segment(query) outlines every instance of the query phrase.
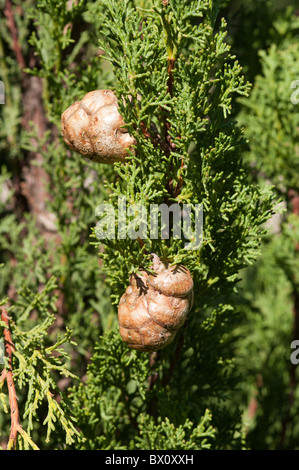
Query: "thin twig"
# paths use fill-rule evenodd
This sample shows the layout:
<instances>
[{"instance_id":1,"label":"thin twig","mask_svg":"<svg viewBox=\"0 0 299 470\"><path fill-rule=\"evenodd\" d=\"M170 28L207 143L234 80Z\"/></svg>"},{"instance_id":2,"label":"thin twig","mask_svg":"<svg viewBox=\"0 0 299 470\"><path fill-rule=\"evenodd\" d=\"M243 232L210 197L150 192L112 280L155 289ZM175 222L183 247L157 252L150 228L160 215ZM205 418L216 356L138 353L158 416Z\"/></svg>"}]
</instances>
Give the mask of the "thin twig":
<instances>
[{"instance_id":1,"label":"thin twig","mask_svg":"<svg viewBox=\"0 0 299 470\"><path fill-rule=\"evenodd\" d=\"M173 359L167 372L162 379L161 383L162 383L163 388L164 387L169 384L173 375L175 368L179 361L181 357L185 336L184 331L186 328L188 319L187 318L182 328L175 351Z\"/></svg>"},{"instance_id":2,"label":"thin twig","mask_svg":"<svg viewBox=\"0 0 299 470\"><path fill-rule=\"evenodd\" d=\"M167 88L167 93L172 97L173 97L173 93L174 81L173 72L175 64L175 58L168 58L168 64L167 71L168 75ZM167 115L165 112L165 120L164 118L165 126L165 133L164 137L168 147L168 154L170 155L173 150L175 149L175 145L172 141L169 133L170 129L170 124L168 118L167 120Z\"/></svg>"},{"instance_id":3,"label":"thin twig","mask_svg":"<svg viewBox=\"0 0 299 470\"><path fill-rule=\"evenodd\" d=\"M1 320L7 325L4 329L4 335L5 355L8 360L7 364L7 368L3 370L1 376L1 380L6 379L8 389L9 397L9 401L11 416L11 426L8 445L7 448L10 449L15 448L18 431L20 433L22 429L19 420L19 412L15 387L13 379L12 364L12 356L15 350L15 347L13 343L11 338L11 334L9 328L9 319L6 308L1 308Z\"/></svg>"},{"instance_id":4,"label":"thin twig","mask_svg":"<svg viewBox=\"0 0 299 470\"><path fill-rule=\"evenodd\" d=\"M154 368L156 364L159 359L160 355L160 351L155 351L150 355L149 362L151 369L155 369ZM149 377L148 382L149 380L148 391L152 390L153 387L155 383L158 379L158 372L154 371Z\"/></svg>"},{"instance_id":5,"label":"thin twig","mask_svg":"<svg viewBox=\"0 0 299 470\"><path fill-rule=\"evenodd\" d=\"M12 8L12 3L10 0L6 0L5 2L5 6L4 13L7 19L7 24L10 31L11 36L12 40L12 49L14 52L16 56L17 61L21 71L22 76L25 72L23 71L26 67L26 65L21 46L19 41L17 28L16 25Z\"/></svg>"}]
</instances>

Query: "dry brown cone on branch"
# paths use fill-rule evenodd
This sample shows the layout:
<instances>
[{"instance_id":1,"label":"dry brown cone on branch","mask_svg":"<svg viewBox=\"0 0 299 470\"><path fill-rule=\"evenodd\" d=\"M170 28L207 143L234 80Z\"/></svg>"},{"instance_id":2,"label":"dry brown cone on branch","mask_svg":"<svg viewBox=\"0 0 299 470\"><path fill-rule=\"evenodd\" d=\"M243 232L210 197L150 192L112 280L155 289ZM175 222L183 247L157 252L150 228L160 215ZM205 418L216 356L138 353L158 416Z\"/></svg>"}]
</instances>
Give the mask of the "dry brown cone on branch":
<instances>
[{"instance_id":1,"label":"dry brown cone on branch","mask_svg":"<svg viewBox=\"0 0 299 470\"><path fill-rule=\"evenodd\" d=\"M110 164L120 161L124 161L129 151L134 152L133 145L135 144L135 140L124 127L124 121L118 110L118 103L115 94L110 90L96 90L87 93L81 101L77 101L66 110L64 112L61 117L62 135L67 145L73 150L98 163L106 163Z\"/></svg>"},{"instance_id":2,"label":"dry brown cone on branch","mask_svg":"<svg viewBox=\"0 0 299 470\"><path fill-rule=\"evenodd\" d=\"M118 316L120 335L130 348L142 351L155 351L164 347L172 342L177 332L184 323L193 305L193 280L189 270L184 266L180 265L170 266L160 260L158 256L153 254L153 267L154 275L144 270L137 274L131 275L130 284L121 298L119 303Z\"/></svg>"}]
</instances>

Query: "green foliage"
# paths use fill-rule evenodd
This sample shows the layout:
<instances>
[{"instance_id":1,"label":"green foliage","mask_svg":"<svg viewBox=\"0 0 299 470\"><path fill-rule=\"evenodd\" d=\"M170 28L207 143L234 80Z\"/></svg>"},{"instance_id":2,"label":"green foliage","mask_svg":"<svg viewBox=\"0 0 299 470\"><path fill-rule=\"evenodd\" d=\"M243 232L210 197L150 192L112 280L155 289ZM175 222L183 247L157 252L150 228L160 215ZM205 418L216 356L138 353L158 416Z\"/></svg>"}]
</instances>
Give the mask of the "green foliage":
<instances>
[{"instance_id":1,"label":"green foliage","mask_svg":"<svg viewBox=\"0 0 299 470\"><path fill-rule=\"evenodd\" d=\"M226 22L218 17L218 1L170 1L166 6L160 1L64 1L29 0L16 3L14 12L26 68L22 73L15 58L11 35L5 18L0 20L1 39L0 58L6 82L7 106L0 108L1 134L0 154L2 161L0 206L1 296L8 298L11 332L16 351L12 359L23 428L31 440L19 438L19 448L31 446L60 449L244 449L243 401L235 402L235 390L239 384L239 362L233 358L240 348L234 327L240 323L236 297L240 270L256 260L265 224L273 210L273 191L249 181L249 168L242 162L243 134L234 119L233 99L247 96L249 89L238 62L227 44ZM149 264L149 252L156 252L162 259L188 266L195 280L195 301L191 316L181 332L170 346L154 355L129 350L118 334L116 304L127 286L129 274ZM66 148L60 136L60 115L64 109L87 92L99 88L114 88L128 130L136 138L136 154L129 156L125 164L106 166L90 162ZM141 203L148 213L151 204L202 204L204 212L203 244L198 250L185 250L184 241L173 237L152 239L147 229L143 247L132 237L99 240L96 236L97 207L106 201L113 205L118 223L118 201L122 196L137 213ZM52 221L51 229L46 231L30 202L25 171L43 170L46 177L46 219ZM24 96L28 93L30 79L40 80L43 92L36 100L42 103L45 129L41 137L38 122L24 123ZM8 438L10 424L6 391L2 387L0 422L4 440Z\"/></svg>"},{"instance_id":2,"label":"green foliage","mask_svg":"<svg viewBox=\"0 0 299 470\"><path fill-rule=\"evenodd\" d=\"M82 430L86 439L83 445L84 448L97 449L189 449L207 449L211 447L215 432L210 425L211 417L207 410L196 427L188 419L181 425L174 425L166 416L163 422L161 416L158 417L158 422L151 416L145 412L151 404L155 396L148 386L151 370L149 366L147 354L138 354L134 351L129 355L126 347L116 332L111 332L106 335L95 349L91 364L88 369L87 382L74 389L72 399L78 414ZM171 407L171 393L168 389L168 407ZM119 439L115 440L116 431Z\"/></svg>"},{"instance_id":3,"label":"green foliage","mask_svg":"<svg viewBox=\"0 0 299 470\"><path fill-rule=\"evenodd\" d=\"M298 398L295 386L298 375L296 369L290 362L291 348L291 342L297 338L297 331L294 327L294 301L298 291L298 252L295 248L299 238L298 216L289 216L282 225L280 232L271 239L265 239L263 249L263 255L257 264L244 274L242 283L243 291L242 303L239 308L244 312L243 319L236 331L239 338L237 348L237 360L240 369L246 378L241 387L242 391L238 398L244 407L244 418L247 424L247 442L251 449L297 449L298 429L293 417L298 413Z\"/></svg>"},{"instance_id":4,"label":"green foliage","mask_svg":"<svg viewBox=\"0 0 299 470\"><path fill-rule=\"evenodd\" d=\"M136 446L136 449L147 449L170 450L174 449L179 450L205 450L210 449L214 434L213 428L209 425L211 417L207 410L201 421L196 428L193 428L192 423L188 420L182 425L176 428L167 418L163 422L160 417L157 424L152 418L145 418L141 415L140 422L140 437Z\"/></svg>"},{"instance_id":5,"label":"green foliage","mask_svg":"<svg viewBox=\"0 0 299 470\"><path fill-rule=\"evenodd\" d=\"M130 165L114 167L120 176L115 184L107 183L110 190L109 199L117 211L118 198L123 196L129 204L138 210L139 203L149 212L150 204L172 203L203 204L205 217L205 238L199 264L194 252L186 252L182 240L151 240L148 232L145 242L146 249L150 252L156 252L175 263L183 260L200 278L207 267L217 266L217 272L230 276L244 265L251 256L255 256L254 244L258 239L259 227L266 219L268 213L259 210L260 190L246 185L246 173L242 167L239 150L242 138L234 122L228 119L233 93L246 94L249 88L240 74L240 66L229 53L229 48L224 41L225 22L218 33L213 34L215 11L209 7L209 2L193 5L180 3L180 7L170 5L166 14L160 2L154 2L152 9L145 11L133 10L130 2L107 2L100 18L106 41L102 41L101 45L113 65L118 82L118 95L131 97L126 106L120 103L126 124L137 140L137 156L132 157ZM128 237L125 241L109 240L103 241L107 247L103 256L104 264L116 290L118 286L121 294L127 275L140 266L142 259L138 245ZM171 123L169 134L175 148L169 155L156 145L153 136L150 140L141 131L143 124L148 129L155 125L160 136L165 135L167 122ZM176 60L173 75L173 94L168 93L167 61L173 54ZM196 28L191 42L192 18L204 17L199 28ZM176 196L173 190L169 191L168 181L175 189L182 179L183 185L181 192ZM226 251L229 245L235 247L228 258ZM136 34L137 26L142 22L146 29L139 28ZM245 220L236 221L236 217L245 215ZM145 52L140 61L140 50ZM226 241L222 243L224 233Z\"/></svg>"},{"instance_id":6,"label":"green foliage","mask_svg":"<svg viewBox=\"0 0 299 470\"><path fill-rule=\"evenodd\" d=\"M285 195L289 189L298 190L299 155L298 136L299 117L296 111L296 86L299 74L298 57L299 50L297 41L286 41L282 47L278 48L274 43L268 51L261 51L262 74L257 77L250 99L242 103L243 109L239 116L239 120L245 127L246 136L249 140L250 149L248 153L248 160L256 165L255 170L265 175L275 184L276 190Z\"/></svg>"},{"instance_id":7,"label":"green foliage","mask_svg":"<svg viewBox=\"0 0 299 470\"><path fill-rule=\"evenodd\" d=\"M119 177L115 183L108 182L109 202L114 204L117 225L118 198L123 197L138 211L138 203L148 209L151 203L174 202L203 203L205 218L203 246L200 251L185 251L181 240L152 240L148 232L144 242L147 251L141 249L136 240L104 239L103 267L113 288L113 297L117 301L124 290L129 274L148 262L147 252L154 252L175 263L182 261L190 268L195 280L196 292L194 309L186 327L180 361L173 366L175 350L179 347L179 338L171 348L161 351L155 364L158 380L140 402L140 388L124 397L123 378L128 384L128 372L110 378L111 373L121 373L123 361L119 358L117 367L105 366L108 358L115 357L106 346L98 367L105 367L106 373L98 384L99 368L89 369L89 386L84 387L84 394L94 389L98 395L85 397L74 408L80 411L79 422L86 412L94 424L94 416L102 417L93 429L90 420L82 432L102 436L100 424L104 419L102 410L92 411L106 394L103 390L110 382L109 395L113 384L120 384L121 389L114 394L114 408L124 410L108 417L122 436L116 441L110 436L109 442L116 448L126 443L128 449L133 438L141 411L147 424L154 421L143 413L172 422L177 429L191 422L197 428L207 408L212 411L212 426L216 425L214 447L225 448L241 445L242 433L238 423L240 415L230 409L225 399L225 392L235 385L235 379L230 347L222 338L234 321L232 294L238 271L257 256L262 225L270 214L272 202L269 190L262 194L259 188L247 183L246 171L240 158L241 133L229 116L233 93L246 94L247 86L240 75L240 68L223 40L225 24L214 34L215 11L208 2L192 4L169 5L167 10L158 2L153 2L151 9L132 9L132 2L102 2L106 6L100 14L103 38L101 45L114 68L119 96L128 97L125 104L120 100L120 105L127 127L136 138L137 152L126 165L114 165ZM131 352L126 360L134 358L134 365L142 370L144 356ZM169 136L174 145L174 151L165 151L167 143L162 141L170 122ZM169 63L176 58L173 73L173 88L169 92ZM191 20L202 16L200 27L195 29ZM184 182L178 195L170 187L176 188L181 178ZM99 437L97 445L107 449L107 441ZM224 414L226 418L225 432L221 432ZM160 136L157 145L154 128ZM149 130L150 136L143 132L144 127Z\"/></svg>"},{"instance_id":8,"label":"green foliage","mask_svg":"<svg viewBox=\"0 0 299 470\"><path fill-rule=\"evenodd\" d=\"M243 72L248 79L253 83L257 74L261 73L261 63L259 59L259 51L268 49L272 45L276 44L278 47L291 38L298 38L299 30L299 23L298 18L295 13L298 5L296 0L221 0L222 11L226 18L230 26L229 35L229 42L232 46L232 50L237 56L243 68Z\"/></svg>"},{"instance_id":9,"label":"green foliage","mask_svg":"<svg viewBox=\"0 0 299 470\"><path fill-rule=\"evenodd\" d=\"M31 63L37 60L32 58L33 50L28 45L29 35L33 32L36 50L34 58L42 54L44 46L48 49L43 67L39 64L30 72L39 74L43 77L44 93L44 105L48 112L47 119L55 121L56 125L48 124L46 133L41 138L37 123L31 122L29 130L24 128L22 114L26 112L22 105L21 94L26 95L28 83L21 82L17 63L13 56L13 46L5 18L0 21L3 42L2 69L8 71L5 86L6 105L0 107L1 133L1 195L0 199L1 221L0 237L1 253L1 295L9 298L13 325L13 339L17 348L21 336L17 334L40 324L44 335L53 332L45 341L51 340L44 348L50 348L56 344L55 335L64 336L71 359L61 371L70 380L85 373L86 364L95 342L103 331L110 328L114 317L110 306L109 287L104 284L104 278L101 274L97 253L90 245L90 228L95 222L94 214L96 205L102 201L104 190L99 182L104 178L104 171L77 155L72 160L57 132L61 113L66 105L61 103L66 88L62 77L68 77L70 98L68 104L76 97L89 90L89 86L99 87L103 75L92 63L97 59L90 52L86 51L86 67L81 64L80 80L65 66L70 50L66 53L61 47L61 66L64 71L57 78L52 54L56 55L55 38L48 35L48 29L32 25L31 19L38 16L40 22L48 22L48 27L52 25L48 17L54 12L47 10L47 2L37 8L34 2L29 1L23 4L26 14L20 16L20 10L13 10L24 44L22 51L25 61ZM46 439L53 445L54 427L61 430L62 441L72 442L73 425L68 416L64 418L58 404L54 409L56 400L47 394L56 382L55 397L59 378L56 373L51 380L42 374L50 371L49 367L30 385L30 395L27 401L28 387L24 384L33 371L34 363L37 371L43 360L48 361L46 353L37 358L32 351L33 359L24 360L24 376L18 391L21 419L33 421L28 430L40 447L47 446ZM23 171L24 167L40 169L46 175L45 188L51 196L46 203L45 219L51 221L50 230L40 223L39 214L29 207L22 191L22 185L26 184ZM55 290L51 292L51 298L46 298L42 318L35 316L36 309L41 308L39 297L50 277L55 280ZM9 414L0 417L2 433L9 433ZM34 386L40 395L41 405L36 408L34 404ZM81 22L81 10L74 9L72 20ZM38 334L33 346L42 349L43 337ZM55 28L50 27L50 34L57 35ZM68 341L71 336L76 342L76 346ZM66 2L61 2L59 9L65 8ZM58 15L52 18L57 27ZM64 423L65 418L65 433L59 423ZM81 44L81 54L87 49ZM34 415L29 415L32 403ZM44 403L49 402L49 413ZM42 390L40 380L45 381ZM56 104L51 108L55 96ZM31 316L34 322L29 323Z\"/></svg>"},{"instance_id":10,"label":"green foliage","mask_svg":"<svg viewBox=\"0 0 299 470\"><path fill-rule=\"evenodd\" d=\"M32 69L25 69L28 73L40 76L45 79L44 84L45 105L47 110L48 117L56 122L62 111L76 100L81 95L90 90L100 88L111 80L109 73L105 76L104 72L99 73L97 51L95 47L97 43L93 31L89 32L87 28L93 29L95 20L90 15L85 22L85 17L91 2L84 0L69 3L64 0L59 1L55 0L51 1L39 0L37 4L37 9L32 9L30 16L37 28L31 35L29 43L34 49L39 58L39 66ZM81 75L84 69L84 76Z\"/></svg>"},{"instance_id":11,"label":"green foliage","mask_svg":"<svg viewBox=\"0 0 299 470\"><path fill-rule=\"evenodd\" d=\"M292 96L295 91L291 86L298 75L298 47L297 42L287 40L280 48L273 44L268 50L260 53L262 74L256 77L255 84L250 97L246 103L242 100L242 109L239 118L245 129L245 134L249 141L246 157L253 167L253 179L261 181L265 178L273 184L276 192L282 199L281 208L283 212L269 223L270 235L264 238L262 251L263 255L255 266L243 273L243 293L240 308L244 313L243 320L238 331L241 337L238 343L238 352L239 366L247 380L243 383L242 393L239 397L246 410L245 414L248 425L248 444L251 448L274 449L297 449L298 431L294 418L298 412L298 394L296 386L299 377L295 366L290 360L292 340L298 338L299 260L298 244L299 236L298 209L297 210L299 161L298 148L298 116L296 110L296 103Z\"/></svg>"},{"instance_id":12,"label":"green foliage","mask_svg":"<svg viewBox=\"0 0 299 470\"><path fill-rule=\"evenodd\" d=\"M39 408L44 407L45 418L43 423L46 429L45 444L50 441L51 433L57 425L61 427L67 444L71 444L79 435L70 417L65 415L57 399L60 394L57 382L59 376L75 378L74 374L70 372L65 363L69 358L67 353L63 346L67 343L71 344L71 332L67 329L65 334L59 336L47 346L49 329L54 324L55 298L52 294L56 286L52 277L39 294L33 294L28 287L23 290L18 301L9 313L14 312L18 319L18 326L14 321L10 321L10 327L14 340L15 352L14 350L13 375L14 381L19 390L26 391L22 394L23 420L23 432L18 436L19 449L25 448L36 447L30 436L34 430L34 421L37 417ZM1 398L4 411L8 414L8 396L2 391ZM0 385L2 390L5 383L1 380ZM1 324L1 330L7 326Z\"/></svg>"}]
</instances>

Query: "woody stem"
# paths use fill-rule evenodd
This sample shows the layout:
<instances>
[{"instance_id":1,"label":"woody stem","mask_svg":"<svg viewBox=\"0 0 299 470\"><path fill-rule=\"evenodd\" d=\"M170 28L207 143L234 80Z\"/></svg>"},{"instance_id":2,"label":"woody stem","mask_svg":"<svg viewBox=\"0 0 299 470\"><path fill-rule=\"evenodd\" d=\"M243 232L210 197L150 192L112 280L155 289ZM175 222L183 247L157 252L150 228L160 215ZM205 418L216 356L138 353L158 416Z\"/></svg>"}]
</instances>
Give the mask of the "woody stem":
<instances>
[{"instance_id":1,"label":"woody stem","mask_svg":"<svg viewBox=\"0 0 299 470\"><path fill-rule=\"evenodd\" d=\"M1 376L1 381L6 379L8 388L9 398L9 402L11 414L11 428L9 437L8 448L15 448L17 436L18 432L20 432L21 426L19 420L19 412L15 387L13 378L12 365L12 356L15 349L14 345L11 338L11 334L9 328L9 319L6 308L2 308L1 313L1 320L7 325L4 329L4 335L5 355L8 359L7 368L3 370Z\"/></svg>"}]
</instances>

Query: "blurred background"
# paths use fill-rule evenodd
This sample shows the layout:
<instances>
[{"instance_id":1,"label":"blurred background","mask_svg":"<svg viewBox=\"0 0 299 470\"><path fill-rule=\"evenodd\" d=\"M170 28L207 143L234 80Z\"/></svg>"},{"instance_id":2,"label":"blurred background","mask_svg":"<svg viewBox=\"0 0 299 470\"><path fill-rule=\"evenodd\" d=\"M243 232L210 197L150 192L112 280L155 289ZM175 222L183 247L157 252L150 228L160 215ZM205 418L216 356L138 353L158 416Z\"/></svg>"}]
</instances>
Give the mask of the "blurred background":
<instances>
[{"instance_id":1,"label":"blurred background","mask_svg":"<svg viewBox=\"0 0 299 470\"><path fill-rule=\"evenodd\" d=\"M60 115L76 98L93 89L113 86L114 78L109 66L99 61L96 2L68 0L64 17L56 7L62 1L26 0L0 0L0 78L5 88L0 90L0 101L4 91L5 103L0 105L0 299L8 298L21 322L34 324L34 317L23 316L24 305L38 305L41 310L57 309L56 319L49 331L49 337L66 326L72 329L78 346L71 354L71 367L80 377L84 377L93 346L100 334L110 329L114 317L108 288L99 274L100 261L90 242L90 231L94 223L95 207L105 199L104 180L110 177L111 168L99 168L79 156L76 163L66 157L67 153L60 137ZM299 90L299 11L298 1L272 0L222 0L220 4L219 21L222 16L227 20L228 41L237 60L241 63L245 77L252 85L249 98L235 99L233 116L245 130L244 160L249 164L251 181L273 186L277 196L277 214L268 222L268 234L264 237L258 262L240 274L240 289L236 299L242 320L237 326L230 340L235 344L240 383L233 400L242 407L248 445L251 449L299 449L299 391L297 366L290 361L292 340L299 339ZM67 386L67 379L60 383L61 390ZM53 276L59 280L58 284L50 283ZM0 426L5 424L1 417Z\"/></svg>"}]
</instances>

